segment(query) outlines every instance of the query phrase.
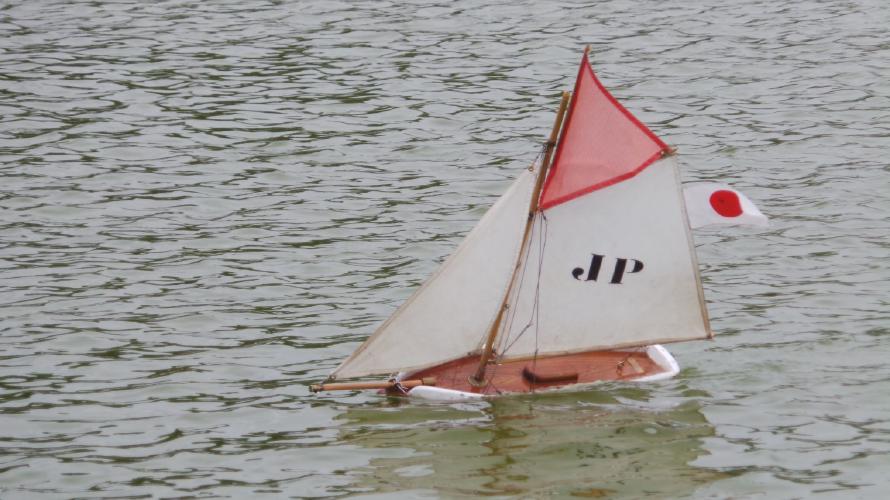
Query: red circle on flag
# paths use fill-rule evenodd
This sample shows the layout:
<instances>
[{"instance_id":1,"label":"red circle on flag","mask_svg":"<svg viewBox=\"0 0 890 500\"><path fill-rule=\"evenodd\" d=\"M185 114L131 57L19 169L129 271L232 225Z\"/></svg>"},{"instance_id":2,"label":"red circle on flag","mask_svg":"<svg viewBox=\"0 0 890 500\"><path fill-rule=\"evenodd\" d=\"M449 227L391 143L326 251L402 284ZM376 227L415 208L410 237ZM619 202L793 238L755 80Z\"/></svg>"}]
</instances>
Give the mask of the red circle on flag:
<instances>
[{"instance_id":1,"label":"red circle on flag","mask_svg":"<svg viewBox=\"0 0 890 500\"><path fill-rule=\"evenodd\" d=\"M709 200L711 205L716 212L722 216L727 217L736 217L742 214L743 212L739 198L735 192L727 190L719 190L712 193Z\"/></svg>"}]
</instances>

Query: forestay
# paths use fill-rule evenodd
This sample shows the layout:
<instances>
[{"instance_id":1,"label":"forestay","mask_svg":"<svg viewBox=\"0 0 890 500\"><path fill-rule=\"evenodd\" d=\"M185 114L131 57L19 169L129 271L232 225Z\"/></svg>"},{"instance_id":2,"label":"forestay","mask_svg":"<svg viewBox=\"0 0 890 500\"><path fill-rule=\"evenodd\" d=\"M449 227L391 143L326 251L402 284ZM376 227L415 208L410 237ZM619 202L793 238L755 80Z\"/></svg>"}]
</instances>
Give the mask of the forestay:
<instances>
[{"instance_id":1,"label":"forestay","mask_svg":"<svg viewBox=\"0 0 890 500\"><path fill-rule=\"evenodd\" d=\"M526 169L485 215L457 249L428 281L409 299L360 347L332 373L331 378L345 378L418 369L461 357L478 348L482 337L491 327L508 287L514 267L519 257L519 249L528 217L528 209L535 177L531 171Z\"/></svg>"}]
</instances>

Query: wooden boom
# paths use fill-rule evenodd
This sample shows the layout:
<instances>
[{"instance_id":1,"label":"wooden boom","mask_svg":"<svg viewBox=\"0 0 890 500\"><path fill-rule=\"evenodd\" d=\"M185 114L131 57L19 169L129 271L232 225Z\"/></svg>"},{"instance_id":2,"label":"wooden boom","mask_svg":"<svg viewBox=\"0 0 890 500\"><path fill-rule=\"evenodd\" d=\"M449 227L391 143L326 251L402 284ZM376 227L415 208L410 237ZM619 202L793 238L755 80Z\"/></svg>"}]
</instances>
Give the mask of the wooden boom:
<instances>
[{"instance_id":1,"label":"wooden boom","mask_svg":"<svg viewBox=\"0 0 890 500\"><path fill-rule=\"evenodd\" d=\"M322 391L347 390L386 389L393 389L399 386L408 389L415 387L424 385L429 386L436 386L436 381L435 377L425 377L425 378L413 380L407 380L398 382L393 380L383 381L355 382L316 384L310 385L310 391L314 393Z\"/></svg>"}]
</instances>

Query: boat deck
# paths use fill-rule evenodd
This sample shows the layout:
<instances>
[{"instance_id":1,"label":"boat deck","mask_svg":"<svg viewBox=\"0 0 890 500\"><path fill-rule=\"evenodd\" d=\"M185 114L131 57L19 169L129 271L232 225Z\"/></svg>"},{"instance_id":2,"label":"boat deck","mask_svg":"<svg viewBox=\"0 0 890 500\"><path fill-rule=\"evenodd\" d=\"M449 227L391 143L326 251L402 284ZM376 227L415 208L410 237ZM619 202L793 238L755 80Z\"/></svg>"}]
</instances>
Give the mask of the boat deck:
<instances>
[{"instance_id":1,"label":"boat deck","mask_svg":"<svg viewBox=\"0 0 890 500\"><path fill-rule=\"evenodd\" d=\"M488 366L485 377L486 383L481 386L475 386L468 381L478 367L479 355L470 356L412 373L404 379L436 378L436 387L481 394L492 395L508 393L523 393L556 388L577 384L585 384L601 381L632 380L668 371L651 359L645 350L639 351L598 351L533 359L514 360Z\"/></svg>"}]
</instances>

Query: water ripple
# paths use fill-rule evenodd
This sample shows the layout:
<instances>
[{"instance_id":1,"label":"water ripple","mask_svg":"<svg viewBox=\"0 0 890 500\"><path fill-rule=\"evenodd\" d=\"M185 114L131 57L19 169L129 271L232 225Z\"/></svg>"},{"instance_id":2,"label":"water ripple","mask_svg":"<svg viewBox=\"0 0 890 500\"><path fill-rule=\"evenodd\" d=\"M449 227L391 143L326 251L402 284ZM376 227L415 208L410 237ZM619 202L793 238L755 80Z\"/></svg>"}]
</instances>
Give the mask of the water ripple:
<instances>
[{"instance_id":1,"label":"water ripple","mask_svg":"<svg viewBox=\"0 0 890 500\"><path fill-rule=\"evenodd\" d=\"M0 356L0 491L14 498L74 498L104 496L336 496L371 493L450 497L488 495L542 496L793 497L876 497L882 492L889 446L887 412L890 232L886 147L890 133L888 11L880 2L667 2L658 7L622 0L592 6L584 2L239 2L46 2L10 4L0 10ZM685 370L674 381L643 387L606 386L590 393L446 407L395 403L364 394L310 396L305 386L324 377L441 262L513 177L535 156L585 43L601 78L629 108L681 152L685 180L728 180L756 200L774 223L768 230L707 230L695 235L717 341L672 347Z\"/></svg>"}]
</instances>

